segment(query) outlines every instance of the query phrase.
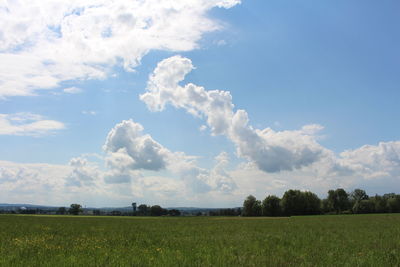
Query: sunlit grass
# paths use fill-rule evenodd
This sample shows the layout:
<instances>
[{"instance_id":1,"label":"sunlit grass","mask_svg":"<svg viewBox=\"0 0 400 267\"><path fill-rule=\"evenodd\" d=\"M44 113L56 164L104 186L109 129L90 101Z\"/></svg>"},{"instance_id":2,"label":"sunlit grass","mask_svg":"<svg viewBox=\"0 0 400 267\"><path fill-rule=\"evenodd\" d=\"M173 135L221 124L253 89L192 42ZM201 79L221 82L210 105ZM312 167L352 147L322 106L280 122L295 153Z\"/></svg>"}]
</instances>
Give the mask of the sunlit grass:
<instances>
[{"instance_id":1,"label":"sunlit grass","mask_svg":"<svg viewBox=\"0 0 400 267\"><path fill-rule=\"evenodd\" d=\"M400 264L400 215L396 214L378 215L321 216L280 218L203 217L165 217L161 218L147 217L86 217L64 216L18 216L6 215L0 216L0 265L5 266L57 266L61 265L112 266L263 266L273 265L286 266L312 265L325 266L395 266Z\"/></svg>"}]
</instances>

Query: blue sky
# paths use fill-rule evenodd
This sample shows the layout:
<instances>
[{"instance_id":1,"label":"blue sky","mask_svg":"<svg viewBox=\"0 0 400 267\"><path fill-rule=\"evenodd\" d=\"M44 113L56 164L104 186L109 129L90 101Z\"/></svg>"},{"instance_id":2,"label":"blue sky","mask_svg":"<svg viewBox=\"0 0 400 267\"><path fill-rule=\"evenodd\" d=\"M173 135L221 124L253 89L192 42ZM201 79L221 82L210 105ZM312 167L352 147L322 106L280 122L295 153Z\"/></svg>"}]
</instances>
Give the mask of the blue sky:
<instances>
[{"instance_id":1,"label":"blue sky","mask_svg":"<svg viewBox=\"0 0 400 267\"><path fill-rule=\"evenodd\" d=\"M347 191L361 186L371 194L393 191L393 185L400 185L399 101L400 67L399 3L395 1L319 1L231 1L192 1L174 7L178 19L160 5L141 8L131 29L117 19L125 18L138 7L134 1L124 14L111 15L99 29L109 33L96 40L96 14L103 14L102 8L117 10L118 5L102 1L98 9L76 3L64 7L42 26L34 15L34 8L39 8L44 16L53 7L46 2L15 6L7 3L2 4L0 24L4 30L0 34L0 82L0 112L5 119L0 122L0 163L3 197L0 202L38 202L60 204L78 197L92 205L122 205L130 199L167 205L228 206L240 205L243 198L251 193L261 198L268 194L279 194L290 188L314 190L322 197L327 188L344 187ZM166 104L159 111L151 111L151 105L140 99L140 95L151 91L148 77L156 76L157 66L162 62L171 69L180 69L187 74L174 90L178 91L188 83L203 87L206 93L215 90L229 92L233 99L223 103L233 104L232 117L240 110L244 110L250 122L242 128L261 140L254 144L235 130L229 114L223 118L225 130L217 134L212 127L222 126L206 120L220 111L195 105L184 93L163 100L152 94L152 99ZM138 151L128 152L146 134L150 135L152 148L165 164L163 168L140 166L138 155L149 161L151 155ZM113 130L135 128L139 123L143 129L139 139L109 135ZM37 169L44 163L47 168L60 169L58 177L47 177ZM122 167L110 164L120 158L122 152L135 163ZM153 13L164 19L183 21L168 28L154 18ZM293 162L280 162L280 153L272 155L269 151L284 151L286 156L293 157ZM51 126L30 128L26 124L51 120ZM23 28L19 11L33 16ZM15 185L22 183L35 192L27 195ZM110 144L128 142L119 148L103 147L107 140ZM306 125L320 125L310 132L299 130ZM141 28L138 21L146 21L151 17L153 23ZM274 135L260 133L263 128L272 128ZM195 109L201 116L189 114L190 108ZM194 69L185 71L189 60ZM94 191L88 197L81 196L88 190ZM37 72L19 66L36 67ZM158 92L168 90L157 84ZM183 172L177 165L189 166ZM78 8L84 12L71 15ZM51 191L42 198L43 190ZM185 194L179 195L174 192L184 190ZM104 198L103 191L112 192ZM132 123L120 124L131 118ZM64 194L64 200L54 196Z\"/></svg>"}]
</instances>

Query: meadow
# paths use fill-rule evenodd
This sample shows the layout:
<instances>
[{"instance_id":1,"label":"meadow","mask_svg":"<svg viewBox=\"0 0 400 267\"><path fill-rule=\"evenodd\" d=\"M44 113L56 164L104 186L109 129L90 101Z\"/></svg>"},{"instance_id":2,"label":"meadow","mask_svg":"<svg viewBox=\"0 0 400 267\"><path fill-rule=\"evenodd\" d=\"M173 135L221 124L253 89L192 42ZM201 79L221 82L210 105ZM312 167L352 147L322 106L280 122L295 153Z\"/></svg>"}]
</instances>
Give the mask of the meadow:
<instances>
[{"instance_id":1,"label":"meadow","mask_svg":"<svg viewBox=\"0 0 400 267\"><path fill-rule=\"evenodd\" d=\"M0 215L0 266L7 266L229 266L400 266L400 214L376 214L374 215L354 215L310 216L279 218L209 217L108 217L16 215Z\"/></svg>"}]
</instances>

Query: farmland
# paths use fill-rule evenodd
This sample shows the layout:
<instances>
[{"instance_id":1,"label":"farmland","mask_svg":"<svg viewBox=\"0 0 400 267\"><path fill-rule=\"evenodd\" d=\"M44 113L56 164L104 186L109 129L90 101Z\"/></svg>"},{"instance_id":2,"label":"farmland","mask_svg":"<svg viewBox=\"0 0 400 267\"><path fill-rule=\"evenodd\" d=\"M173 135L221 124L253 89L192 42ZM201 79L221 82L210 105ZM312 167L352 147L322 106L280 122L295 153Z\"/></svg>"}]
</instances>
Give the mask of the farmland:
<instances>
[{"instance_id":1,"label":"farmland","mask_svg":"<svg viewBox=\"0 0 400 267\"><path fill-rule=\"evenodd\" d=\"M110 217L7 215L0 215L0 266L57 266L61 265L112 266L267 266L331 265L340 266L392 266L400 264L400 214L378 214L372 215L309 216L280 218L206 217Z\"/></svg>"}]
</instances>

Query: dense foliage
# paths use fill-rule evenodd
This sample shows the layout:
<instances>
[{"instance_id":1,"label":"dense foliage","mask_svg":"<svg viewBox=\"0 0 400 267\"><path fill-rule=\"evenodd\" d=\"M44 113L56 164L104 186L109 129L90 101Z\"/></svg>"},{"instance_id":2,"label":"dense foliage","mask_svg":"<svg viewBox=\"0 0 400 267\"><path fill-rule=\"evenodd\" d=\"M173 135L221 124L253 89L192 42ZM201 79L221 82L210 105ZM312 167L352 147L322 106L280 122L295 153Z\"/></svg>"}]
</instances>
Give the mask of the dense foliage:
<instances>
[{"instance_id":1,"label":"dense foliage","mask_svg":"<svg viewBox=\"0 0 400 267\"><path fill-rule=\"evenodd\" d=\"M82 213L83 209L82 211L82 206L79 204L71 204L69 209L69 213L73 215L77 215L81 213ZM60 212L61 207L59 210Z\"/></svg>"},{"instance_id":2,"label":"dense foliage","mask_svg":"<svg viewBox=\"0 0 400 267\"><path fill-rule=\"evenodd\" d=\"M281 199L279 197L272 195L267 196L262 202L258 200L252 195L248 196L244 201L242 211L242 216L281 216L304 215L329 214L347 214L352 213L356 214L377 213L395 213L400 212L400 196L393 193L369 197L364 190L356 189L350 193L341 188L334 190L329 190L328 195L326 199L320 200L317 195L309 191L291 190L286 191Z\"/></svg>"},{"instance_id":3,"label":"dense foliage","mask_svg":"<svg viewBox=\"0 0 400 267\"><path fill-rule=\"evenodd\" d=\"M134 213L131 215L138 216L162 216L166 215L173 216L178 216L181 214L179 210L173 209L167 210L169 209L165 209L158 205L148 206L144 204L142 204L138 206L138 210Z\"/></svg>"}]
</instances>

